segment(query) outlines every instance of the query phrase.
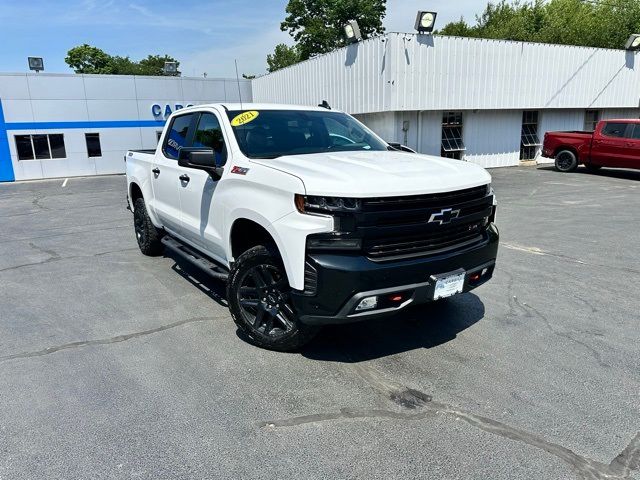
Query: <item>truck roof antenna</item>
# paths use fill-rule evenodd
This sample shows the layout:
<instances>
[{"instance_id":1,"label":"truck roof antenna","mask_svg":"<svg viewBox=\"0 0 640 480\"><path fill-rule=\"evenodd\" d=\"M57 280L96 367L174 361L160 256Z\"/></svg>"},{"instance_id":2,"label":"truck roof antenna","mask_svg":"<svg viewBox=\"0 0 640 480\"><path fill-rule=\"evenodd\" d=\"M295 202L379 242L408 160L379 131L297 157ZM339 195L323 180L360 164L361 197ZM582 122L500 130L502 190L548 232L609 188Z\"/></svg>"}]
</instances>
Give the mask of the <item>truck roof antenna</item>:
<instances>
[{"instance_id":1,"label":"truck roof antenna","mask_svg":"<svg viewBox=\"0 0 640 480\"><path fill-rule=\"evenodd\" d=\"M318 105L318 106L326 109L331 110L331 107L326 100L323 100L321 104Z\"/></svg>"},{"instance_id":2,"label":"truck roof antenna","mask_svg":"<svg viewBox=\"0 0 640 480\"><path fill-rule=\"evenodd\" d=\"M241 91L239 78L238 69L237 59L235 59L235 66L237 83L239 95L241 110L243 110L242 99Z\"/></svg>"}]
</instances>

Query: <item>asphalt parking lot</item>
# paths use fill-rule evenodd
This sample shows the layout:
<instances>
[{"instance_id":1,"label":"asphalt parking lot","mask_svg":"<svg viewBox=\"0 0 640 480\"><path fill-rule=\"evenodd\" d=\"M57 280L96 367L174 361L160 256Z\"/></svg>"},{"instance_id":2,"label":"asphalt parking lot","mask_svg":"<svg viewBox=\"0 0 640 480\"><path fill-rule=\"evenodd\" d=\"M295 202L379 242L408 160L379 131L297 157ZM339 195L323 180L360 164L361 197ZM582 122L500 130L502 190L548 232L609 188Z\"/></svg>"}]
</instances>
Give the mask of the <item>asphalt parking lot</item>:
<instances>
[{"instance_id":1,"label":"asphalt parking lot","mask_svg":"<svg viewBox=\"0 0 640 480\"><path fill-rule=\"evenodd\" d=\"M394 320L327 328L303 353L283 354L256 349L240 339L224 305L223 288L166 257L146 258L137 251L130 212L125 209L125 179L121 176L60 180L0 185L0 479L60 479L291 478L640 479L640 172L560 173L531 167L492 170L499 202L498 221L502 236L495 279L472 293L409 312Z\"/></svg>"}]
</instances>

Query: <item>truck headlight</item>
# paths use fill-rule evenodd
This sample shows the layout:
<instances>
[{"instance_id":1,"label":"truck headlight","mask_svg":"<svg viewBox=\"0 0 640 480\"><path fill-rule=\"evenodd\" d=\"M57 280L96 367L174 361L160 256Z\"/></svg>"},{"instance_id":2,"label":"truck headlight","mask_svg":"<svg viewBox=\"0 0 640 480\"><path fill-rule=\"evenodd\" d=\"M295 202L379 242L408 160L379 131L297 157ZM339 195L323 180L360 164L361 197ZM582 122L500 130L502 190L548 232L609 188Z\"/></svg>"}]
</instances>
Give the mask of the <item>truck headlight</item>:
<instances>
[{"instance_id":1,"label":"truck headlight","mask_svg":"<svg viewBox=\"0 0 640 480\"><path fill-rule=\"evenodd\" d=\"M343 212L347 213L358 212L361 208L361 200L353 198L314 196L308 196L296 194L294 199L297 209L302 213L322 213L326 214Z\"/></svg>"}]
</instances>

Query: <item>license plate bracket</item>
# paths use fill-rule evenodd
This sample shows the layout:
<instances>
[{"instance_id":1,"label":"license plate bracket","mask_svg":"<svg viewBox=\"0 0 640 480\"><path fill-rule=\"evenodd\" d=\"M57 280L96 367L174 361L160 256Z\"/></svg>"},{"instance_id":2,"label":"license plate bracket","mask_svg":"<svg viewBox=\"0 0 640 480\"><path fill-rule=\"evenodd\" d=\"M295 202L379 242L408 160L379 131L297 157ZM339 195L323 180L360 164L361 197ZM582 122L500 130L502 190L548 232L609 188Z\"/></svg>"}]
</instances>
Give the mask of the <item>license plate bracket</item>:
<instances>
[{"instance_id":1,"label":"license plate bracket","mask_svg":"<svg viewBox=\"0 0 640 480\"><path fill-rule=\"evenodd\" d=\"M463 292L466 275L465 269L459 269L455 271L432 276L432 280L435 281L433 300L437 300L441 298L446 298Z\"/></svg>"}]
</instances>

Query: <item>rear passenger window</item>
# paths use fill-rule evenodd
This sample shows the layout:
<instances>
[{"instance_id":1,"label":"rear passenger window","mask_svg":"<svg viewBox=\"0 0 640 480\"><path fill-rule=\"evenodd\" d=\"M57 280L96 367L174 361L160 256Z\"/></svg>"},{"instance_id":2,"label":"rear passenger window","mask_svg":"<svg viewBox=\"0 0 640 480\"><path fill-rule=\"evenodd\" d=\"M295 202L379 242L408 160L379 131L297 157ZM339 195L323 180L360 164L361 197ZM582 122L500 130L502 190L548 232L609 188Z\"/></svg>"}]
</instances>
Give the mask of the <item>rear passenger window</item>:
<instances>
[{"instance_id":1,"label":"rear passenger window","mask_svg":"<svg viewBox=\"0 0 640 480\"><path fill-rule=\"evenodd\" d=\"M173 159L177 159L179 150L182 147L186 146L188 130L193 118L193 113L176 117L173 120L170 127L169 133L166 138L163 147L163 151L166 156Z\"/></svg>"},{"instance_id":2,"label":"rear passenger window","mask_svg":"<svg viewBox=\"0 0 640 480\"><path fill-rule=\"evenodd\" d=\"M640 124L636 124L634 127L633 131L632 138L636 139L640 139Z\"/></svg>"},{"instance_id":3,"label":"rear passenger window","mask_svg":"<svg viewBox=\"0 0 640 480\"><path fill-rule=\"evenodd\" d=\"M193 141L193 147L200 148L210 148L214 150L217 165L221 166L226 163L226 150L224 138L218 118L214 114L208 113L203 113L200 117Z\"/></svg>"},{"instance_id":4,"label":"rear passenger window","mask_svg":"<svg viewBox=\"0 0 640 480\"><path fill-rule=\"evenodd\" d=\"M607 123L603 129L602 134L606 136L613 137L621 138L625 136L627 125L626 123Z\"/></svg>"}]
</instances>

